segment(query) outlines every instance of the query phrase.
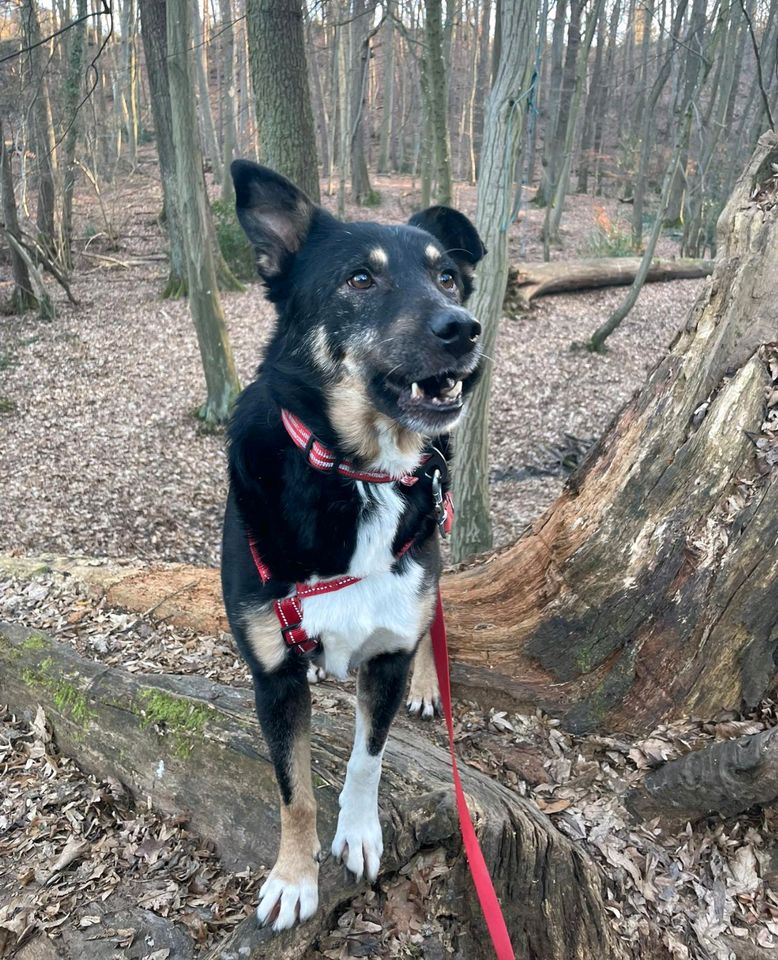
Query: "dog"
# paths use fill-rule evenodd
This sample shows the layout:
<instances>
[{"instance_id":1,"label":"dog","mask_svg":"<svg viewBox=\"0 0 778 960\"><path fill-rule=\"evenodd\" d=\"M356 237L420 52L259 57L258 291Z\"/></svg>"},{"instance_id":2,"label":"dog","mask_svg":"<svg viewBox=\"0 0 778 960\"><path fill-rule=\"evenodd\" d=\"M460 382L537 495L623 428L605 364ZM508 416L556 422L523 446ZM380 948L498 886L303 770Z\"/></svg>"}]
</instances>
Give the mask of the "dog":
<instances>
[{"instance_id":1,"label":"dog","mask_svg":"<svg viewBox=\"0 0 778 960\"><path fill-rule=\"evenodd\" d=\"M377 877L383 848L377 801L382 757L388 731L405 692L410 664L420 645L408 706L430 716L437 691L429 638L440 572L439 526L447 520L449 432L461 417L464 402L477 381L481 364L480 324L463 306L472 291L474 268L487 251L471 221L453 209L437 205L413 216L405 226L340 221L318 206L282 175L246 160L232 163L238 218L255 251L258 271L278 320L255 378L238 398L228 429L229 490L223 528L222 588L227 615L235 640L252 673L258 718L273 761L280 794L281 832L278 859L260 891L257 919L279 931L311 917L317 909L320 850L311 777L309 668L342 678L358 669L354 746L348 762L332 852L357 879Z\"/></svg>"}]
</instances>

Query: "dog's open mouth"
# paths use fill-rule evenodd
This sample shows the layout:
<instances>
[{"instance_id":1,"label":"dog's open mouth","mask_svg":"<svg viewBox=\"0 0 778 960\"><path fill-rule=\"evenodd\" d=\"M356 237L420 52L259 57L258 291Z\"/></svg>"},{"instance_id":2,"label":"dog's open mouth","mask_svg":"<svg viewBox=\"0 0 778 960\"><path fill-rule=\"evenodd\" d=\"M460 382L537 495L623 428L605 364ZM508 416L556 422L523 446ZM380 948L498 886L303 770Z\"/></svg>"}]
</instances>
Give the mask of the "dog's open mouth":
<instances>
[{"instance_id":1,"label":"dog's open mouth","mask_svg":"<svg viewBox=\"0 0 778 960\"><path fill-rule=\"evenodd\" d=\"M429 410L437 412L458 411L463 403L463 383L460 375L453 372L445 372L439 375L411 382L387 378L387 384L397 396L399 404L408 412L415 410Z\"/></svg>"}]
</instances>

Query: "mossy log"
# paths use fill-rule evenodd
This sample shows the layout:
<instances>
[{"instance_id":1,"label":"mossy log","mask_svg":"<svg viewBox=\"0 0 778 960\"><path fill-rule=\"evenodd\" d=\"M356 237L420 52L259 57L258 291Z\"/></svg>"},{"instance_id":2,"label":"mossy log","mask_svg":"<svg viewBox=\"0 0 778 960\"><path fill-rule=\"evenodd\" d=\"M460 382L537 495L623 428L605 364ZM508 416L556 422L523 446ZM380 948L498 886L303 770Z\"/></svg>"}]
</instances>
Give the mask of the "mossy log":
<instances>
[{"instance_id":1,"label":"mossy log","mask_svg":"<svg viewBox=\"0 0 778 960\"><path fill-rule=\"evenodd\" d=\"M608 286L631 285L641 265L641 257L603 257L586 259L556 261L547 263L521 263L510 271L508 285L508 295L518 298L519 304L527 308L532 300L554 293L571 292ZM715 262L708 260L681 258L675 259L662 259L657 257L652 260L645 282L661 282L680 279L698 279L712 275Z\"/></svg>"},{"instance_id":2,"label":"mossy log","mask_svg":"<svg viewBox=\"0 0 778 960\"><path fill-rule=\"evenodd\" d=\"M95 776L116 778L135 796L167 811L187 814L194 829L213 842L227 865L273 864L278 836L277 792L272 771L254 714L250 689L231 689L199 677L141 676L81 658L70 646L56 643L44 634L5 625L0 628L0 699L17 712L32 714L40 703L52 723L59 748ZM463 769L464 786L477 817L478 833L519 956L559 960L624 960L634 954L616 936L603 905L604 885L600 871L584 850L563 836L530 802L474 770ZM451 869L435 895L451 929L451 941L461 955L477 960L491 955L460 846L448 757L402 720L392 730L385 757L380 803L385 836L384 874L394 874L423 851L444 849ZM266 944L272 935L248 919L214 958L298 958L333 918L333 914L358 891L329 860L322 867L320 912L313 921ZM337 800L352 737L353 697L335 692L338 709L314 713L312 748L323 847L335 825ZM640 957L655 956L643 947Z\"/></svg>"}]
</instances>

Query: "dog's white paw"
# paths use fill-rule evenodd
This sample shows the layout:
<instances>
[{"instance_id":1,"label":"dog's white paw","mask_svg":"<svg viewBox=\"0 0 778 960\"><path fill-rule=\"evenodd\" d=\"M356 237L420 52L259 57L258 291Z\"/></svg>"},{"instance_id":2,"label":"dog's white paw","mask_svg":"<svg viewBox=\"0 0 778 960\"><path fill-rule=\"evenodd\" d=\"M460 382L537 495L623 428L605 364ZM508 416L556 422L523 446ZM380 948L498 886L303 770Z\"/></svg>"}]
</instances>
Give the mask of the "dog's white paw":
<instances>
[{"instance_id":1,"label":"dog's white paw","mask_svg":"<svg viewBox=\"0 0 778 960\"><path fill-rule=\"evenodd\" d=\"M312 663L308 665L307 676L308 684L316 684L326 679L327 674L326 673L325 668Z\"/></svg>"},{"instance_id":2,"label":"dog's white paw","mask_svg":"<svg viewBox=\"0 0 778 960\"><path fill-rule=\"evenodd\" d=\"M332 844L332 855L342 862L359 882L365 874L371 882L377 880L383 849L382 830L377 810L367 811L358 809L355 805L344 803L340 812L336 834Z\"/></svg>"},{"instance_id":3,"label":"dog's white paw","mask_svg":"<svg viewBox=\"0 0 778 960\"><path fill-rule=\"evenodd\" d=\"M311 918L316 912L318 905L318 868L310 874L304 874L295 878L286 877L276 865L260 889L259 902L256 913L258 922L263 926L271 922L275 916L272 927L276 932L290 928Z\"/></svg>"}]
</instances>

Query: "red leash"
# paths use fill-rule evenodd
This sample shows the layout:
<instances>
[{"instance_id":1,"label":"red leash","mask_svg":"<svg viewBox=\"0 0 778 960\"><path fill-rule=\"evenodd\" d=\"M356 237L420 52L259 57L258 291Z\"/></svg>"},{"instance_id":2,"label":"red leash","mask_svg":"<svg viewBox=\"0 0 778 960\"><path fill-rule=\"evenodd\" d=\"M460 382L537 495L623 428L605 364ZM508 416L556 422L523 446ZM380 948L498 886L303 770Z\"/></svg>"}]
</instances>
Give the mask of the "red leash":
<instances>
[{"instance_id":1,"label":"red leash","mask_svg":"<svg viewBox=\"0 0 778 960\"><path fill-rule=\"evenodd\" d=\"M432 645L441 701L447 728L457 807L463 841L471 873L486 925L494 947L497 960L516 960L498 899L479 844L460 779L455 752L446 632L441 596L438 590L435 615L431 628Z\"/></svg>"}]
</instances>

